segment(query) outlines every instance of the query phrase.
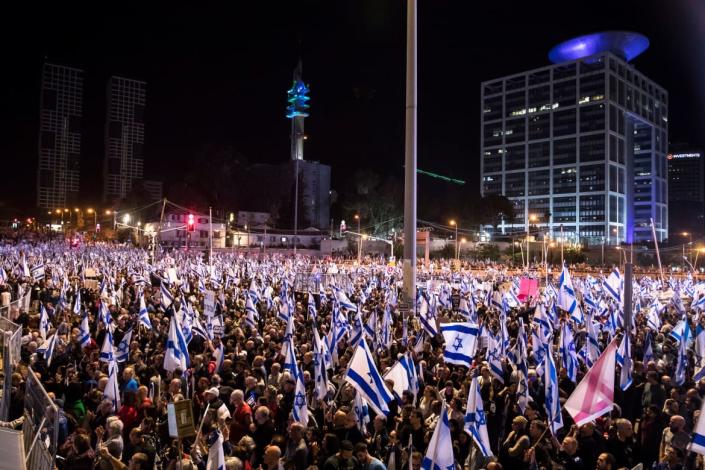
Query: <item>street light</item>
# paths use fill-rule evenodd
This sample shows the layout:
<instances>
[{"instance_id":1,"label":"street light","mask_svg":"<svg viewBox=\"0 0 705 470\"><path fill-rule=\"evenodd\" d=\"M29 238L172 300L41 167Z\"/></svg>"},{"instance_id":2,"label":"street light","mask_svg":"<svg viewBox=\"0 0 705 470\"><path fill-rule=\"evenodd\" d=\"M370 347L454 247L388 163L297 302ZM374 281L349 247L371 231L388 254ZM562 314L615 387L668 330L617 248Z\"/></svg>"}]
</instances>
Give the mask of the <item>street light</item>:
<instances>
[{"instance_id":1,"label":"street light","mask_svg":"<svg viewBox=\"0 0 705 470\"><path fill-rule=\"evenodd\" d=\"M459 255L458 236L458 225L456 221L454 220L450 220L450 225L455 227L455 250L456 260L459 259Z\"/></svg>"},{"instance_id":2,"label":"street light","mask_svg":"<svg viewBox=\"0 0 705 470\"><path fill-rule=\"evenodd\" d=\"M86 212L89 214L93 214L94 216L94 228L97 228L97 211L91 208L88 208Z\"/></svg>"},{"instance_id":3,"label":"street light","mask_svg":"<svg viewBox=\"0 0 705 470\"><path fill-rule=\"evenodd\" d=\"M357 222L358 243L358 264L362 263L361 262L361 249L362 243L360 227L360 223L361 223L359 214L354 214L354 218Z\"/></svg>"},{"instance_id":4,"label":"street light","mask_svg":"<svg viewBox=\"0 0 705 470\"><path fill-rule=\"evenodd\" d=\"M683 231L685 232L682 232L681 235L685 237L689 237L689 247L692 246L692 233ZM683 245L683 258L686 259L685 252L685 245Z\"/></svg>"},{"instance_id":5,"label":"street light","mask_svg":"<svg viewBox=\"0 0 705 470\"><path fill-rule=\"evenodd\" d=\"M705 253L705 247L701 247L696 250L696 254L695 261L693 265L694 272L695 271L696 271L698 259L698 255L702 252Z\"/></svg>"},{"instance_id":6,"label":"street light","mask_svg":"<svg viewBox=\"0 0 705 470\"><path fill-rule=\"evenodd\" d=\"M528 217L529 222L527 225L526 235L527 249L527 257L526 261L527 265L526 264L527 271L529 270L530 266L529 249L530 243L530 226L531 222L535 222L539 219L538 218L535 214L529 214L529 219Z\"/></svg>"}]
</instances>

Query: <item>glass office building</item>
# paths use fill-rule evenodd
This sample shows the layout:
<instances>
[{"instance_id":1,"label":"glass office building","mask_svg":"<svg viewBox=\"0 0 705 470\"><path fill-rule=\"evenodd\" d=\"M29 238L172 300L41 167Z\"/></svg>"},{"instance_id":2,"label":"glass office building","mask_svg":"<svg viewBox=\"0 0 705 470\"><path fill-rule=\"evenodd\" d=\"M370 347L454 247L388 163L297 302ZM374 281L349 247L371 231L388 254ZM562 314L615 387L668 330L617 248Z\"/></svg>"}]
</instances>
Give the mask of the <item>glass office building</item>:
<instances>
[{"instance_id":1,"label":"glass office building","mask_svg":"<svg viewBox=\"0 0 705 470\"><path fill-rule=\"evenodd\" d=\"M635 69L629 61L648 48L648 40L639 34L623 32L607 32L576 38L556 46L549 54L552 65L481 83L481 162L482 195L503 194L514 203L515 220L505 220L501 227L502 232L527 232L529 222L532 230L558 238L562 229L567 239L590 244L614 244L651 239L651 219L659 240L666 239L668 231L667 181L668 103L667 92Z\"/></svg>"}]
</instances>

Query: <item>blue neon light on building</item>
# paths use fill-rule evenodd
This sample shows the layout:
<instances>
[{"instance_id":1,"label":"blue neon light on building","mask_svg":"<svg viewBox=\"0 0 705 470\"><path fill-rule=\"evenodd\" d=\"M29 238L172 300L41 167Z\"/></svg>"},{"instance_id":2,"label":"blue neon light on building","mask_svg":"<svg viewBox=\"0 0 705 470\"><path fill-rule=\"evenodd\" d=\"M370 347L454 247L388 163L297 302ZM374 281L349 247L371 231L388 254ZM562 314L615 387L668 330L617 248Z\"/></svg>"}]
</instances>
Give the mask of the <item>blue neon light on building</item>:
<instances>
[{"instance_id":1,"label":"blue neon light on building","mask_svg":"<svg viewBox=\"0 0 705 470\"><path fill-rule=\"evenodd\" d=\"M292 119L299 116L308 117L309 115L307 111L310 107L308 103L310 97L308 96L309 88L304 84L302 80L294 80L292 88L287 92L289 105L287 107L287 112L286 117Z\"/></svg>"}]
</instances>

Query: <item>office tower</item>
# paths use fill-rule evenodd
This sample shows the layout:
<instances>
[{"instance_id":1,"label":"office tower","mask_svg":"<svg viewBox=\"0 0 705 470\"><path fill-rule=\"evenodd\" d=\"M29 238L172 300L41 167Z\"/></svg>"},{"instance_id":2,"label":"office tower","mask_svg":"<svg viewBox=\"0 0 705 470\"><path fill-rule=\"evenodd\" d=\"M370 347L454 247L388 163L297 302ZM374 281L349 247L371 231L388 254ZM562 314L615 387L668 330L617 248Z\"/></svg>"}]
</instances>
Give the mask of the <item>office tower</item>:
<instances>
[{"instance_id":1,"label":"office tower","mask_svg":"<svg viewBox=\"0 0 705 470\"><path fill-rule=\"evenodd\" d=\"M703 234L705 227L705 194L704 157L702 151L693 148L683 144L671 145L671 152L667 155L668 167L668 181L669 223L669 228L671 232L671 241L682 241L683 233L687 233L691 236L698 236Z\"/></svg>"},{"instance_id":2,"label":"office tower","mask_svg":"<svg viewBox=\"0 0 705 470\"><path fill-rule=\"evenodd\" d=\"M83 71L79 69L45 62L42 69L37 178L37 206L44 209L64 209L78 198L82 127L83 101Z\"/></svg>"},{"instance_id":3,"label":"office tower","mask_svg":"<svg viewBox=\"0 0 705 470\"><path fill-rule=\"evenodd\" d=\"M502 232L524 232L529 228L558 238L562 229L567 239L592 244L606 243L613 244L651 239L651 218L659 241L665 239L668 232L667 178L668 98L665 90L638 71L630 61L648 48L648 39L639 34L627 32L603 32L575 38L555 46L549 53L551 65L481 83L481 162L482 195L502 194L514 202L516 217L502 224Z\"/></svg>"},{"instance_id":4,"label":"office tower","mask_svg":"<svg viewBox=\"0 0 705 470\"><path fill-rule=\"evenodd\" d=\"M146 82L114 76L107 81L107 107L105 129L105 156L103 172L104 176L104 199L109 202L125 198L131 191L136 182L141 183L143 176L144 118L146 99Z\"/></svg>"}]
</instances>

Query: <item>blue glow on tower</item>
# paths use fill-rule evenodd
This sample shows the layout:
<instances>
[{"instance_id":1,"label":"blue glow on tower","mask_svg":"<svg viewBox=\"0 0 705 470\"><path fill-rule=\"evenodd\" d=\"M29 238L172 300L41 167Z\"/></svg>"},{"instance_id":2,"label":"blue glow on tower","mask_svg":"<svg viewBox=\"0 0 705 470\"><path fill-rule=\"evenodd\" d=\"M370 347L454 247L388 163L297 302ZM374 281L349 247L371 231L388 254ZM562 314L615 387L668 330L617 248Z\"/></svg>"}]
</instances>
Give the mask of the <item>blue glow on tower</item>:
<instances>
[{"instance_id":1,"label":"blue glow on tower","mask_svg":"<svg viewBox=\"0 0 705 470\"><path fill-rule=\"evenodd\" d=\"M586 35L573 38L558 44L549 51L549 60L554 63L559 63L576 60L604 52L610 52L629 62L642 53L649 47L649 40L641 34L628 31L605 31Z\"/></svg>"},{"instance_id":2,"label":"blue glow on tower","mask_svg":"<svg viewBox=\"0 0 705 470\"><path fill-rule=\"evenodd\" d=\"M308 117L309 115L307 111L310 107L308 103L310 97L308 96L309 90L308 86L304 84L300 78L294 80L292 88L287 92L288 96L288 103L286 117L292 119L299 116Z\"/></svg>"}]
</instances>

